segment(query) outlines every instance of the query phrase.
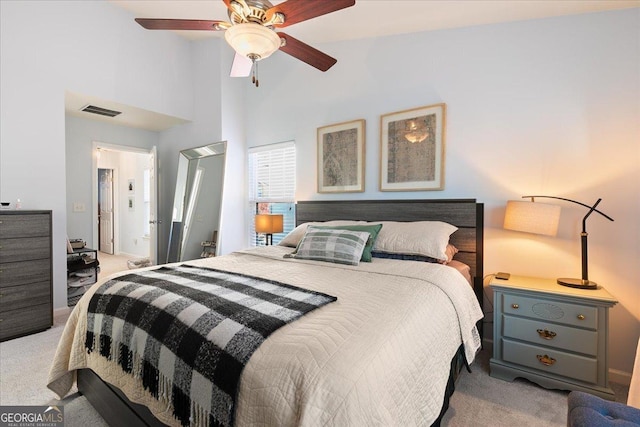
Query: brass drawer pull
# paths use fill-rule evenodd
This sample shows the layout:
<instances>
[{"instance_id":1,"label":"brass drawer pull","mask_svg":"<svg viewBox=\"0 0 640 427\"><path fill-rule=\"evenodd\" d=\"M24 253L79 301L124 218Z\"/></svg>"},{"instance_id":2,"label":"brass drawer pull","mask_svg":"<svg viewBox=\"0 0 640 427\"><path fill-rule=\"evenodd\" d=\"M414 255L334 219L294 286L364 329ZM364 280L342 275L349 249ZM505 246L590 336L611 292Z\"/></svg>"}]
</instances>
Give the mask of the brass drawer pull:
<instances>
[{"instance_id":1,"label":"brass drawer pull","mask_svg":"<svg viewBox=\"0 0 640 427\"><path fill-rule=\"evenodd\" d=\"M537 332L541 338L548 340L550 340L556 337L557 334L555 332L547 330L548 329L537 329Z\"/></svg>"},{"instance_id":2,"label":"brass drawer pull","mask_svg":"<svg viewBox=\"0 0 640 427\"><path fill-rule=\"evenodd\" d=\"M519 308L519 304L515 304L515 303L510 306L514 309L518 309Z\"/></svg>"},{"instance_id":3,"label":"brass drawer pull","mask_svg":"<svg viewBox=\"0 0 640 427\"><path fill-rule=\"evenodd\" d=\"M543 364L547 366L549 366L553 365L556 361L556 359L552 358L545 354L544 356L542 355L537 355L537 358L541 364Z\"/></svg>"},{"instance_id":4,"label":"brass drawer pull","mask_svg":"<svg viewBox=\"0 0 640 427\"><path fill-rule=\"evenodd\" d=\"M584 320L585 318L585 316L581 314L580 314L576 317L580 320Z\"/></svg>"}]
</instances>

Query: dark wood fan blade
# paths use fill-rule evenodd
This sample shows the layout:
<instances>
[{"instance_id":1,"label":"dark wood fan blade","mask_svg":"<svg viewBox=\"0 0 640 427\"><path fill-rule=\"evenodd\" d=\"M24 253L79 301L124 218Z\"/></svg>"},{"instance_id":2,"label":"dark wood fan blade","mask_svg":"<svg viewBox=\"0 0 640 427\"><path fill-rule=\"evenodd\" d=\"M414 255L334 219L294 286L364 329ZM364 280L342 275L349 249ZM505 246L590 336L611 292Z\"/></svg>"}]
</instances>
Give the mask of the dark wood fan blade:
<instances>
[{"instance_id":1,"label":"dark wood fan blade","mask_svg":"<svg viewBox=\"0 0 640 427\"><path fill-rule=\"evenodd\" d=\"M274 13L279 12L285 15L285 23L275 25L281 28L291 25L313 18L349 7L355 5L355 0L289 0L274 6L266 11L267 19L271 19Z\"/></svg>"},{"instance_id":2,"label":"dark wood fan blade","mask_svg":"<svg viewBox=\"0 0 640 427\"><path fill-rule=\"evenodd\" d=\"M280 47L280 50L322 71L326 71L334 65L337 61L337 60L314 48L284 33L278 32L278 36L285 40L285 45Z\"/></svg>"},{"instance_id":3,"label":"dark wood fan blade","mask_svg":"<svg viewBox=\"0 0 640 427\"><path fill-rule=\"evenodd\" d=\"M217 31L223 29L218 27L218 24L227 25L226 21L206 20L169 19L160 19L136 18L135 21L139 23L144 28L152 30L192 30L213 31Z\"/></svg>"}]
</instances>

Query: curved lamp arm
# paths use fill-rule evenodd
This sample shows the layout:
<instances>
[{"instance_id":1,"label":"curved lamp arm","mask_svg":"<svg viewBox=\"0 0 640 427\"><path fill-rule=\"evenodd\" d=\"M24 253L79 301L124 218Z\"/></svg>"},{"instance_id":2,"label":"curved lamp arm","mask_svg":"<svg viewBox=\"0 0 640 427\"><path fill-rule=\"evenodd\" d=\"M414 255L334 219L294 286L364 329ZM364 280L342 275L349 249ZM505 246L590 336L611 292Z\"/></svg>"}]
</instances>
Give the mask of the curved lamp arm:
<instances>
[{"instance_id":1,"label":"curved lamp arm","mask_svg":"<svg viewBox=\"0 0 640 427\"><path fill-rule=\"evenodd\" d=\"M535 197L561 200L580 205L589 209L589 210L582 220L581 245L582 259L582 277L580 280L574 279L569 279L561 278L557 280L557 283L565 286L588 289L597 289L597 284L588 280L588 274L587 235L586 228L586 220L593 212L597 212L609 220L614 221L611 217L596 209L596 208L602 199L600 198L591 206L577 201L565 198L552 196L523 196L523 198L530 198L533 203Z\"/></svg>"},{"instance_id":2,"label":"curved lamp arm","mask_svg":"<svg viewBox=\"0 0 640 427\"><path fill-rule=\"evenodd\" d=\"M586 220L592 212L596 212L600 214L609 220L614 221L611 217L596 209L597 205L601 202L601 198L598 199L592 207L588 205L574 200L560 197L550 196L544 196L537 195L533 196L522 196L522 198L531 198L531 201L534 202L536 197L541 198L547 198L561 200L573 203L580 205L589 209L589 212L585 216L582 221L582 232L586 234Z\"/></svg>"}]
</instances>

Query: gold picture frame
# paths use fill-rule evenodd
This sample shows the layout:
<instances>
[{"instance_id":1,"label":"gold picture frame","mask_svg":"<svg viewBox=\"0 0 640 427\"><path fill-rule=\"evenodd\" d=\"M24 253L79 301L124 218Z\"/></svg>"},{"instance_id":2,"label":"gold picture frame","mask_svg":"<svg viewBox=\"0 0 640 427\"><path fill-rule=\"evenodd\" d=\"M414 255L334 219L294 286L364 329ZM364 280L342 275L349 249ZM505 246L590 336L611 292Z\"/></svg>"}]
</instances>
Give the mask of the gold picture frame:
<instances>
[{"instance_id":1,"label":"gold picture frame","mask_svg":"<svg viewBox=\"0 0 640 427\"><path fill-rule=\"evenodd\" d=\"M363 192L365 188L364 180L365 176L365 119L356 120L320 127L317 130L317 193L334 193Z\"/></svg>"},{"instance_id":2,"label":"gold picture frame","mask_svg":"<svg viewBox=\"0 0 640 427\"><path fill-rule=\"evenodd\" d=\"M444 190L445 164L445 134L446 104L442 103L382 115L380 121L380 191L417 191Z\"/></svg>"}]
</instances>

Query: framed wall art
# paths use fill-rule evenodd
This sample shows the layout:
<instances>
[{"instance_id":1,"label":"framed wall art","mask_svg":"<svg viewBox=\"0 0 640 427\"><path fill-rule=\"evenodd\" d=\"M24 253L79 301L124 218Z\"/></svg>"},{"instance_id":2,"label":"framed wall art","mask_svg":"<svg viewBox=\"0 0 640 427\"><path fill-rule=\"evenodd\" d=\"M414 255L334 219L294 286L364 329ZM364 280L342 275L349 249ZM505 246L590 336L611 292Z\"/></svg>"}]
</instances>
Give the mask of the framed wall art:
<instances>
[{"instance_id":1,"label":"framed wall art","mask_svg":"<svg viewBox=\"0 0 640 427\"><path fill-rule=\"evenodd\" d=\"M445 123L446 105L443 103L381 115L380 191L413 191L444 190L445 144Z\"/></svg>"},{"instance_id":2,"label":"framed wall art","mask_svg":"<svg viewBox=\"0 0 640 427\"><path fill-rule=\"evenodd\" d=\"M365 119L361 119L317 128L318 157L317 162L317 192L325 193L364 192L365 157L365 137L364 133Z\"/></svg>"}]
</instances>

